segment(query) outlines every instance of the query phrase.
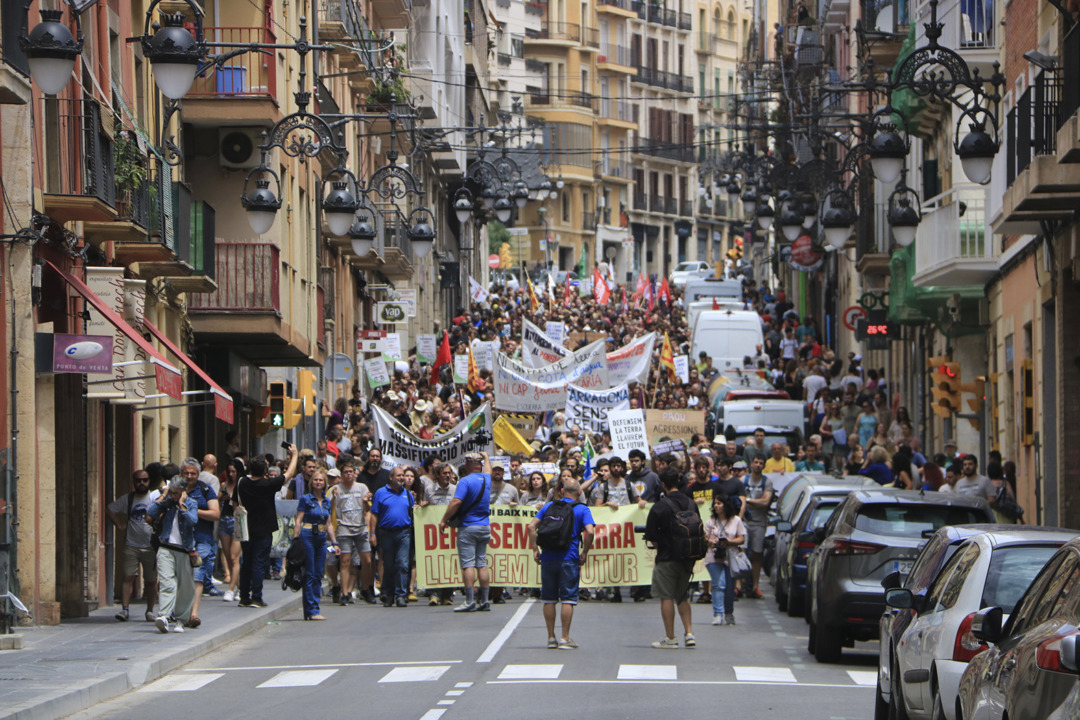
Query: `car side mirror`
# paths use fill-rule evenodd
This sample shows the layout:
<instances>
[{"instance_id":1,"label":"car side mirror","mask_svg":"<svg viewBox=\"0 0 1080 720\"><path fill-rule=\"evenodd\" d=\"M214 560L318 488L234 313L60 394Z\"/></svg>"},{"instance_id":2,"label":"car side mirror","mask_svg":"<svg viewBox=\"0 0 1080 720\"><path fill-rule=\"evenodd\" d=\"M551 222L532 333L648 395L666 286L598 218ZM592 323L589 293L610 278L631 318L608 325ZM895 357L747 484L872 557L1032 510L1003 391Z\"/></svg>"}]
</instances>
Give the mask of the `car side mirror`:
<instances>
[{"instance_id":1,"label":"car side mirror","mask_svg":"<svg viewBox=\"0 0 1080 720\"><path fill-rule=\"evenodd\" d=\"M996 644L1001 640L1003 611L1000 607L992 607L982 609L974 614L971 625L971 632L978 639L989 644Z\"/></svg>"},{"instance_id":2,"label":"car side mirror","mask_svg":"<svg viewBox=\"0 0 1080 720\"><path fill-rule=\"evenodd\" d=\"M789 533L793 531L793 526L791 522L785 521L779 521L776 526L777 532Z\"/></svg>"},{"instance_id":3,"label":"car side mirror","mask_svg":"<svg viewBox=\"0 0 1080 720\"><path fill-rule=\"evenodd\" d=\"M885 602L889 607L902 610L907 609L912 609L914 606L914 597L910 590L903 588L893 588L885 590Z\"/></svg>"},{"instance_id":4,"label":"car side mirror","mask_svg":"<svg viewBox=\"0 0 1080 720\"><path fill-rule=\"evenodd\" d=\"M1061 639L1060 644L1060 658L1061 666L1066 670L1070 672L1080 674L1080 642L1077 641L1080 637L1076 634L1071 634Z\"/></svg>"},{"instance_id":5,"label":"car side mirror","mask_svg":"<svg viewBox=\"0 0 1080 720\"><path fill-rule=\"evenodd\" d=\"M901 587L901 576L899 571L893 571L886 575L881 581L882 587L887 590Z\"/></svg>"}]
</instances>

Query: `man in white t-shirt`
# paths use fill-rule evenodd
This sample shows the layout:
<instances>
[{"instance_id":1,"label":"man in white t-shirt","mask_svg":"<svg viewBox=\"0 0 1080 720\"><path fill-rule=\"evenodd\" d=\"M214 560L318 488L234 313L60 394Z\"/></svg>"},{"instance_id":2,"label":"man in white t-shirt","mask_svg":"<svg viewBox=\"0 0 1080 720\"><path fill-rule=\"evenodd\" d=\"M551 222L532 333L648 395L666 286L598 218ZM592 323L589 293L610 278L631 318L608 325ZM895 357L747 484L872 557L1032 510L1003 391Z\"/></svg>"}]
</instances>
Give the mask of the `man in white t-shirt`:
<instances>
[{"instance_id":1,"label":"man in white t-shirt","mask_svg":"<svg viewBox=\"0 0 1080 720\"><path fill-rule=\"evenodd\" d=\"M785 333L779 344L782 359L786 361L794 359L798 348L798 342L795 337L792 329L789 327L785 329Z\"/></svg>"},{"instance_id":2,"label":"man in white t-shirt","mask_svg":"<svg viewBox=\"0 0 1080 720\"><path fill-rule=\"evenodd\" d=\"M824 375L824 370L820 365L814 367L812 374L805 378L803 383L804 393L804 401L811 402L815 401L818 393L821 389L828 386L828 382Z\"/></svg>"},{"instance_id":3,"label":"man in white t-shirt","mask_svg":"<svg viewBox=\"0 0 1080 720\"><path fill-rule=\"evenodd\" d=\"M146 470L140 469L133 474L133 491L117 498L106 507L106 514L117 527L126 531L123 558L124 579L121 587L122 608L115 616L118 621L127 621L129 617L129 604L141 566L144 582L144 598L148 604L144 618L148 623L156 620L153 613L157 592L156 554L151 545L152 528L146 521L147 508L160 497L157 490L149 491L149 476Z\"/></svg>"}]
</instances>

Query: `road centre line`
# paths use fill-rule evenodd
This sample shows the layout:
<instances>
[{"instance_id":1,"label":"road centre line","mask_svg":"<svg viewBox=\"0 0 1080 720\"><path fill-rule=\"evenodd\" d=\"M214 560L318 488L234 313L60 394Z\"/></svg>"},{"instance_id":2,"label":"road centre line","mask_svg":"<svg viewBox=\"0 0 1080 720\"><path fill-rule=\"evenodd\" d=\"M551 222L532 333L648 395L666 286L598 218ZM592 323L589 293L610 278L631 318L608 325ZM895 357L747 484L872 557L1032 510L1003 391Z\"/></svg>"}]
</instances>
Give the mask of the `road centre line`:
<instances>
[{"instance_id":1,"label":"road centre line","mask_svg":"<svg viewBox=\"0 0 1080 720\"><path fill-rule=\"evenodd\" d=\"M673 685L739 686L766 686L796 688L836 688L866 690L871 688L854 684L803 683L752 681L666 680L612 680L562 679L551 680L543 679L517 680L496 680L487 680L485 684L579 684Z\"/></svg>"},{"instance_id":2,"label":"road centre line","mask_svg":"<svg viewBox=\"0 0 1080 720\"><path fill-rule=\"evenodd\" d=\"M416 665L461 664L463 660L430 660L426 661L367 662L322 664L295 665L255 666L213 668L192 668L183 670L188 673L242 671L320 669L331 668L400 666Z\"/></svg>"},{"instance_id":3,"label":"road centre line","mask_svg":"<svg viewBox=\"0 0 1080 720\"><path fill-rule=\"evenodd\" d=\"M529 610L537 601L533 598L529 598L520 606L511 618L504 626L476 661L478 663L489 663L499 651L522 621Z\"/></svg>"}]
</instances>

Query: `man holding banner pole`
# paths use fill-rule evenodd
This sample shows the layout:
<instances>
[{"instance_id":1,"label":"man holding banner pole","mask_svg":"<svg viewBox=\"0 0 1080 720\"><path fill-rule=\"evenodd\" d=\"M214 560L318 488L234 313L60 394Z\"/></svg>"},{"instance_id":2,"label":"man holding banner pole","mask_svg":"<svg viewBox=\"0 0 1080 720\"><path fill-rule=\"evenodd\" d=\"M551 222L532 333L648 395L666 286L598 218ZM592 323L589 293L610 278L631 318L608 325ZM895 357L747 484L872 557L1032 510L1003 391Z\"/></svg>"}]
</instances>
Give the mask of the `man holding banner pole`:
<instances>
[{"instance_id":1,"label":"man holding banner pole","mask_svg":"<svg viewBox=\"0 0 1080 720\"><path fill-rule=\"evenodd\" d=\"M453 611L458 612L489 611L490 573L487 566L487 548L490 537L490 507L491 465L487 452L471 452L465 455L465 474L457 484L454 496L439 524L440 532L444 532L454 518L458 518L457 546L464 587L465 601ZM474 591L479 580L480 596L478 603Z\"/></svg>"}]
</instances>

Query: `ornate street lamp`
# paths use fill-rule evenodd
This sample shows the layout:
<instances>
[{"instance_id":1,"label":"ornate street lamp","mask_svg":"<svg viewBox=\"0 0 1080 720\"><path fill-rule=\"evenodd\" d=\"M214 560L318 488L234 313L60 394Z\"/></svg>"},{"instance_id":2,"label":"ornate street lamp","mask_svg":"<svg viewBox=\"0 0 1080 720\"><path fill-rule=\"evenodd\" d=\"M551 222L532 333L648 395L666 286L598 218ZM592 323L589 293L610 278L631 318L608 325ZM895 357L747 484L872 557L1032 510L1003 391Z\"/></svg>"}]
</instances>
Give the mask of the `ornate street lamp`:
<instances>
[{"instance_id":1,"label":"ornate street lamp","mask_svg":"<svg viewBox=\"0 0 1080 720\"><path fill-rule=\"evenodd\" d=\"M372 250L377 233L377 221L374 208L366 202L362 202L360 206L355 213L353 223L349 230L349 236L352 249L357 256L362 258L367 256Z\"/></svg>"},{"instance_id":2,"label":"ornate street lamp","mask_svg":"<svg viewBox=\"0 0 1080 720\"><path fill-rule=\"evenodd\" d=\"M897 244L903 247L907 247L915 241L917 229L921 219L918 209L919 197L916 191L906 185L906 170L901 173L900 181L888 198L888 213L887 218Z\"/></svg>"},{"instance_id":3,"label":"ornate street lamp","mask_svg":"<svg viewBox=\"0 0 1080 720\"><path fill-rule=\"evenodd\" d=\"M269 231L281 206L280 191L280 180L276 173L265 164L265 152L263 162L246 176L244 184L246 188L252 176L257 174L268 176L259 178L255 182L255 187L250 193L246 193L241 196L241 204L246 211L250 227L256 235L262 235ZM277 190L271 189L271 177Z\"/></svg>"},{"instance_id":4,"label":"ornate street lamp","mask_svg":"<svg viewBox=\"0 0 1080 720\"><path fill-rule=\"evenodd\" d=\"M430 254L436 237L432 224L434 220L431 212L425 207L419 207L412 212L409 217L410 228L407 232L415 257L423 258Z\"/></svg>"},{"instance_id":5,"label":"ornate street lamp","mask_svg":"<svg viewBox=\"0 0 1080 720\"><path fill-rule=\"evenodd\" d=\"M180 100L186 95L203 65L206 54L206 45L184 27L184 17L182 13L161 13L162 25L151 38L144 34L141 40L145 55L151 64L155 82L162 94L171 100ZM201 37L201 12L196 15L200 22L196 32Z\"/></svg>"},{"instance_id":6,"label":"ornate street lamp","mask_svg":"<svg viewBox=\"0 0 1080 720\"><path fill-rule=\"evenodd\" d=\"M44 10L40 11L41 21L29 34L20 38L20 45L27 58L31 77L45 95L56 95L66 86L71 77L76 60L81 53L84 44L80 27L78 40L61 21L63 14L62 10Z\"/></svg>"}]
</instances>

